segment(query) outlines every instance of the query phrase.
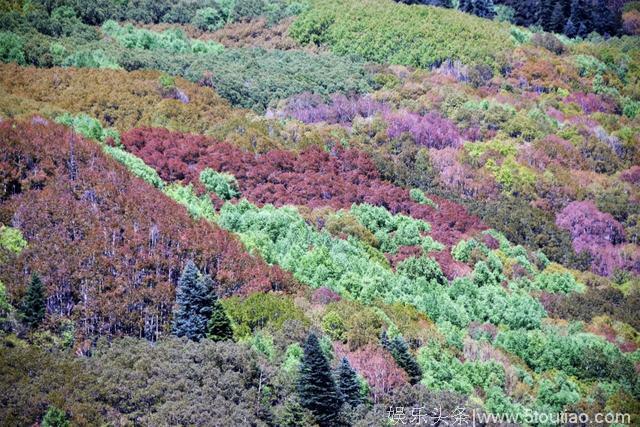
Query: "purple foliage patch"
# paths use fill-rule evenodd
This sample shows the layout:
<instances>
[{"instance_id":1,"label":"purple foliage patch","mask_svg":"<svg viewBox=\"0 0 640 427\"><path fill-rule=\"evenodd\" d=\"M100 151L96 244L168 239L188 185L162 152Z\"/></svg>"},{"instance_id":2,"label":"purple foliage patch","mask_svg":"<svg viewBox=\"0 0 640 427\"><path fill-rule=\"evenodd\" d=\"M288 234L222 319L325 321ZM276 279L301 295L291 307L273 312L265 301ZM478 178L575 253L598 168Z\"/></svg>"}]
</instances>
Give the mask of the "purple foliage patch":
<instances>
[{"instance_id":1,"label":"purple foliage patch","mask_svg":"<svg viewBox=\"0 0 640 427\"><path fill-rule=\"evenodd\" d=\"M389 111L389 107L385 103L375 100L368 96L354 96L350 97L340 94L333 94L327 104L320 95L308 93L303 93L288 100L285 107L277 114L280 116L294 118L307 124L314 123L325 122L331 124L351 124L356 117L371 117L378 113L385 113Z\"/></svg>"},{"instance_id":2,"label":"purple foliage patch","mask_svg":"<svg viewBox=\"0 0 640 427\"><path fill-rule=\"evenodd\" d=\"M576 201L567 205L556 217L556 223L559 227L568 231L571 235L574 250L579 253L585 251L592 256L592 272L609 277L616 268L624 268L630 259L622 254L625 233L623 226L610 214L599 211L592 201Z\"/></svg>"},{"instance_id":3,"label":"purple foliage patch","mask_svg":"<svg viewBox=\"0 0 640 427\"><path fill-rule=\"evenodd\" d=\"M587 115L596 112L614 113L615 109L615 105L612 101L605 99L598 95L591 93L586 94L581 92L575 92L565 98L565 102L578 104Z\"/></svg>"},{"instance_id":4,"label":"purple foliage patch","mask_svg":"<svg viewBox=\"0 0 640 427\"><path fill-rule=\"evenodd\" d=\"M430 112L424 115L408 112L389 113L384 117L388 124L387 134L390 138L394 138L398 137L404 133L409 133L416 144L422 145L431 148L440 149L450 147L459 147L462 143L462 139L459 131L454 123L434 112Z\"/></svg>"}]
</instances>

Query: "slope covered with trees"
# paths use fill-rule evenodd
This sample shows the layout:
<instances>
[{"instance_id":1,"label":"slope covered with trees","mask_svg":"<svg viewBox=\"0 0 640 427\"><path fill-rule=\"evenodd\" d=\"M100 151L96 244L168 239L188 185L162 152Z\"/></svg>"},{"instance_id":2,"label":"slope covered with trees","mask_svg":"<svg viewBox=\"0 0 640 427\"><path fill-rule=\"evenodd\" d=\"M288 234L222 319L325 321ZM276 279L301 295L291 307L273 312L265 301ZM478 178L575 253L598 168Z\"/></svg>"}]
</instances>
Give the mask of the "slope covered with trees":
<instances>
[{"instance_id":1,"label":"slope covered with trees","mask_svg":"<svg viewBox=\"0 0 640 427\"><path fill-rule=\"evenodd\" d=\"M416 408L433 423L456 414L509 414L525 425L530 414L628 414L628 424L638 424L640 331L640 51L635 26L637 2L453 1L332 0L36 1L0 3L0 395L0 425L250 425L261 426L388 425L408 420Z\"/></svg>"}]
</instances>

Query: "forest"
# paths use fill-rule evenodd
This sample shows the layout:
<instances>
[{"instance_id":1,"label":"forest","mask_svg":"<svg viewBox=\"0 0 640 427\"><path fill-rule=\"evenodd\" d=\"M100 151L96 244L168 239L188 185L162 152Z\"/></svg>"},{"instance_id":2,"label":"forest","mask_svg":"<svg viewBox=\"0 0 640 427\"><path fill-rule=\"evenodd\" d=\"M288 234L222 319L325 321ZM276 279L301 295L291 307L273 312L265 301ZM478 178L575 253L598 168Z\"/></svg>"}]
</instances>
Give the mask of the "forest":
<instances>
[{"instance_id":1,"label":"forest","mask_svg":"<svg viewBox=\"0 0 640 427\"><path fill-rule=\"evenodd\" d=\"M617 0L0 0L0 426L186 426L601 425L640 425L640 1Z\"/></svg>"}]
</instances>

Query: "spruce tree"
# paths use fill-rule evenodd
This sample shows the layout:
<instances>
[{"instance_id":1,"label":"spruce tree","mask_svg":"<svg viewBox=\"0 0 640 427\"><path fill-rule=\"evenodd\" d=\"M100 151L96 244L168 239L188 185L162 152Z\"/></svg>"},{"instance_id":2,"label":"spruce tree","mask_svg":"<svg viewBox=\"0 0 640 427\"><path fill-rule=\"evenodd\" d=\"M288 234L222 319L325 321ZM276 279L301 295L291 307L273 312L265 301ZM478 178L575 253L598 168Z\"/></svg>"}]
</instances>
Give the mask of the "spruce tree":
<instances>
[{"instance_id":1,"label":"spruce tree","mask_svg":"<svg viewBox=\"0 0 640 427\"><path fill-rule=\"evenodd\" d=\"M33 273L26 293L22 302L21 312L24 320L31 328L35 328L44 320L46 311L45 300L45 294L43 285L39 277L36 273Z\"/></svg>"},{"instance_id":2,"label":"spruce tree","mask_svg":"<svg viewBox=\"0 0 640 427\"><path fill-rule=\"evenodd\" d=\"M354 407L358 406L362 401L360 393L360 385L355 371L351 366L347 359L343 358L337 370L337 375L338 387L344 402Z\"/></svg>"},{"instance_id":3,"label":"spruce tree","mask_svg":"<svg viewBox=\"0 0 640 427\"><path fill-rule=\"evenodd\" d=\"M493 0L473 0L473 13L478 16L484 18L489 19L493 19L495 15L495 10Z\"/></svg>"},{"instance_id":4,"label":"spruce tree","mask_svg":"<svg viewBox=\"0 0 640 427\"><path fill-rule=\"evenodd\" d=\"M585 23L586 22L581 22L579 26L578 27L577 35L582 38L585 38L589 33L589 31Z\"/></svg>"},{"instance_id":5,"label":"spruce tree","mask_svg":"<svg viewBox=\"0 0 640 427\"><path fill-rule=\"evenodd\" d=\"M300 397L300 402L302 406L310 410L314 415L318 423L322 426L329 426L334 425L339 416L340 408L342 403L328 362L323 353L318 340L315 334L311 333L306 340L304 348L304 354L301 365L298 386L298 393Z\"/></svg>"},{"instance_id":6,"label":"spruce tree","mask_svg":"<svg viewBox=\"0 0 640 427\"><path fill-rule=\"evenodd\" d=\"M556 3L550 18L550 25L548 31L555 32L557 33L562 32L566 18L564 12L563 6L560 2Z\"/></svg>"},{"instance_id":7,"label":"spruce tree","mask_svg":"<svg viewBox=\"0 0 640 427\"><path fill-rule=\"evenodd\" d=\"M400 367L405 370L409 378L410 384L417 384L422 378L422 370L413 356L409 351L407 344L401 336L396 336L390 343L392 355Z\"/></svg>"},{"instance_id":8,"label":"spruce tree","mask_svg":"<svg viewBox=\"0 0 640 427\"><path fill-rule=\"evenodd\" d=\"M542 0L540 3L540 16L539 23L545 31L553 31L551 22L552 20L552 16L554 8L554 0Z\"/></svg>"},{"instance_id":9,"label":"spruce tree","mask_svg":"<svg viewBox=\"0 0 640 427\"><path fill-rule=\"evenodd\" d=\"M193 261L188 261L179 279L176 295L176 306L174 310L173 334L180 337L184 336L192 340L198 341L206 336L207 329L207 325L210 318L212 309L211 286L211 279L205 275L201 275Z\"/></svg>"},{"instance_id":10,"label":"spruce tree","mask_svg":"<svg viewBox=\"0 0 640 427\"><path fill-rule=\"evenodd\" d=\"M208 328L207 337L214 341L218 341L229 340L233 338L233 332L230 323L230 321L222 305L215 294L212 294L212 312L211 317L208 323Z\"/></svg>"},{"instance_id":11,"label":"spruce tree","mask_svg":"<svg viewBox=\"0 0 640 427\"><path fill-rule=\"evenodd\" d=\"M459 3L459 10L466 13L473 13L474 8L473 4L473 0L460 0Z\"/></svg>"},{"instance_id":12,"label":"spruce tree","mask_svg":"<svg viewBox=\"0 0 640 427\"><path fill-rule=\"evenodd\" d=\"M577 30L571 18L568 19L563 29L563 33L568 37L575 37L577 33Z\"/></svg>"}]
</instances>

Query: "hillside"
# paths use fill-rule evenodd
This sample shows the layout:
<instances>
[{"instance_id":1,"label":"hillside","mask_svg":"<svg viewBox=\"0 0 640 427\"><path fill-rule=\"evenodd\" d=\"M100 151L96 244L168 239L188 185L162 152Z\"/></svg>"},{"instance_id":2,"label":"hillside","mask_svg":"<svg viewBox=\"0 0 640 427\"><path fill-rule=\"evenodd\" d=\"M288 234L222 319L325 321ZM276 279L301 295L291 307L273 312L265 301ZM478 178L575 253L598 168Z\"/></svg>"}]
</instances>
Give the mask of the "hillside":
<instances>
[{"instance_id":1,"label":"hillside","mask_svg":"<svg viewBox=\"0 0 640 427\"><path fill-rule=\"evenodd\" d=\"M607 425L636 425L640 417L640 40L630 29L636 5L577 0L558 17L588 25L602 34L549 34L551 22L524 18L527 10L538 15L549 5L484 0L419 2L318 0L77 1L38 1L0 3L0 394L0 425L154 425L355 426L413 424L443 421L484 425L553 425L559 413L596 419L607 414Z\"/></svg>"}]
</instances>

